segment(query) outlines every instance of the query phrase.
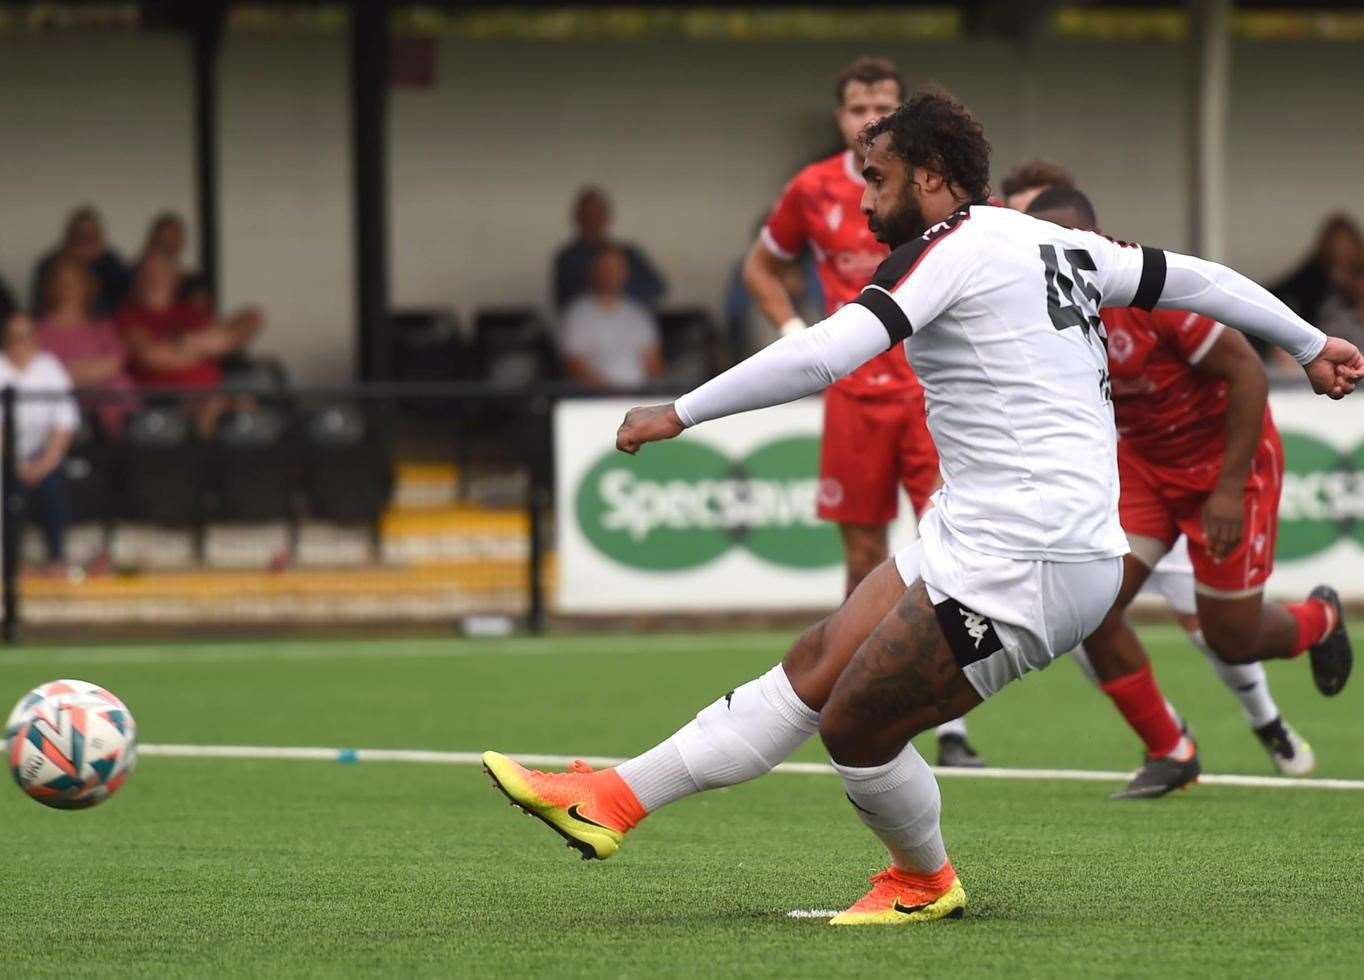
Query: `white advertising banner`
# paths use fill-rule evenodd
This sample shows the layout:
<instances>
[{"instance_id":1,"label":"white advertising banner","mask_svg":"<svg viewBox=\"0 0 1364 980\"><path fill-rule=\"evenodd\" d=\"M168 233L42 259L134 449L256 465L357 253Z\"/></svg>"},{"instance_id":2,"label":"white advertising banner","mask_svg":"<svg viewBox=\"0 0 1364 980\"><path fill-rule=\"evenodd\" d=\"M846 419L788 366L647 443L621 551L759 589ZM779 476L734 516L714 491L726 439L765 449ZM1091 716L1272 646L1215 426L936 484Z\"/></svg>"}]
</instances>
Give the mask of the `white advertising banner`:
<instances>
[{"instance_id":1,"label":"white advertising banner","mask_svg":"<svg viewBox=\"0 0 1364 980\"><path fill-rule=\"evenodd\" d=\"M554 412L558 551L557 609L561 612L597 614L658 611L776 611L834 607L841 601L844 587L842 548L836 527L815 517L823 400L816 398L704 424L678 439L647 446L633 458L614 450L615 431L634 401L622 399L560 400ZM892 543L913 538L912 521L902 497L902 518L892 530Z\"/></svg>"},{"instance_id":2,"label":"white advertising banner","mask_svg":"<svg viewBox=\"0 0 1364 980\"><path fill-rule=\"evenodd\" d=\"M650 445L634 458L614 451L614 433L632 400L562 400L554 410L558 552L557 610L566 613L761 611L833 608L843 593L842 549L835 527L815 517L822 401L814 399L705 424L670 442ZM1364 402L1330 402L1303 390L1273 392L1271 403L1285 446L1286 469L1275 571L1267 590L1272 597L1299 598L1322 581L1334 585L1346 600L1364 601L1364 416ZM900 519L892 530L892 548L913 538L913 523L902 495Z\"/></svg>"},{"instance_id":3,"label":"white advertising banner","mask_svg":"<svg viewBox=\"0 0 1364 980\"><path fill-rule=\"evenodd\" d=\"M1303 390L1274 391L1270 404L1284 442L1286 470L1280 509L1280 528L1275 569L1266 591L1276 598L1300 599L1316 584L1328 583L1336 587L1346 601L1364 601L1364 475L1364 402L1355 394L1337 403Z\"/></svg>"}]
</instances>

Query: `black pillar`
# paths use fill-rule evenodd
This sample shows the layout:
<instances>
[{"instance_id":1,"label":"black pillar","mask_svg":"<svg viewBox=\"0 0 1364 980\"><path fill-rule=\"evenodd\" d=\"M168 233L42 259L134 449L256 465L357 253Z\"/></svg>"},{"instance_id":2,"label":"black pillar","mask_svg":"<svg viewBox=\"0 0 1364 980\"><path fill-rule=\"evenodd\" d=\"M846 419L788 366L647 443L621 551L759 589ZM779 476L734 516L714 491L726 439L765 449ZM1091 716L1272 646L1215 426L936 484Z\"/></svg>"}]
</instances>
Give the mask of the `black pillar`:
<instances>
[{"instance_id":1,"label":"black pillar","mask_svg":"<svg viewBox=\"0 0 1364 980\"><path fill-rule=\"evenodd\" d=\"M385 0L350 0L350 50L354 200L357 361L361 381L391 380L391 348L388 325L387 147L388 23Z\"/></svg>"},{"instance_id":2,"label":"black pillar","mask_svg":"<svg viewBox=\"0 0 1364 980\"><path fill-rule=\"evenodd\" d=\"M221 4L204 4L190 26L193 57L194 144L199 254L199 268L212 295L216 297L219 283L218 168L218 106L217 61L222 31L223 9Z\"/></svg>"}]
</instances>

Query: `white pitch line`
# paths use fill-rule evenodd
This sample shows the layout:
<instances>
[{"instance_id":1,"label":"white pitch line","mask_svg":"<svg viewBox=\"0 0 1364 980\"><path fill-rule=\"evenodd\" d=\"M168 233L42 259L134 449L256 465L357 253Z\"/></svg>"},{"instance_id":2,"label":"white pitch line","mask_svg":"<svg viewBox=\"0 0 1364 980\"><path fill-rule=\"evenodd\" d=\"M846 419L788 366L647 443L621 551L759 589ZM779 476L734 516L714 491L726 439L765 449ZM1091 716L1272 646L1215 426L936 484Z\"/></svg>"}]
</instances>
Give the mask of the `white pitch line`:
<instances>
[{"instance_id":1,"label":"white pitch line","mask_svg":"<svg viewBox=\"0 0 1364 980\"><path fill-rule=\"evenodd\" d=\"M150 756L272 760L334 761L346 763L371 762L390 762L459 765L481 765L481 753L415 750L209 745L143 744L138 747L139 754ZM934 768L936 776L950 778L1045 781L1124 782L1132 777L1129 772L1064 769L1010 768ZM1338 779L1296 779L1281 777L1221 774L1204 774L1199 779L1200 784L1257 788L1364 791L1364 780ZM576 756L541 754L514 754L516 761L535 766L565 767L579 757L594 767L614 766L625 760L616 757ZM794 762L776 766L777 773L805 775L837 775L832 766L820 763Z\"/></svg>"},{"instance_id":2,"label":"white pitch line","mask_svg":"<svg viewBox=\"0 0 1364 980\"><path fill-rule=\"evenodd\" d=\"M787 912L785 917L796 919L828 919L839 913L837 910L811 909L795 909Z\"/></svg>"}]
</instances>

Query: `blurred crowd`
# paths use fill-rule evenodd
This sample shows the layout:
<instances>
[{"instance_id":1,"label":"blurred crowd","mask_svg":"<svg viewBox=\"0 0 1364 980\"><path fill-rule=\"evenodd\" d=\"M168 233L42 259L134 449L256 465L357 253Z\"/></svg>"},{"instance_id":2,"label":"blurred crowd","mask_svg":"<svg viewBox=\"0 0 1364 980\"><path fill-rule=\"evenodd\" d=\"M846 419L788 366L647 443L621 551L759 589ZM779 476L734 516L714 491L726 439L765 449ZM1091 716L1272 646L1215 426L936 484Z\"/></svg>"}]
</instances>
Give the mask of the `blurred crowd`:
<instances>
[{"instance_id":1,"label":"blurred crowd","mask_svg":"<svg viewBox=\"0 0 1364 980\"><path fill-rule=\"evenodd\" d=\"M247 351L265 324L261 311L250 307L220 316L210 285L185 262L186 226L181 216L167 211L152 218L136 260L129 262L108 242L99 212L83 205L69 215L58 242L36 261L23 305L8 285L0 281L0 388L14 388L19 397L15 423L19 489L28 512L42 528L50 564L59 569L65 562L64 532L70 514L62 463L81 425L96 427L101 437L118 438L131 412L162 394L191 395L185 403L201 438L209 438L232 398L223 387L228 372L245 362Z\"/></svg>"},{"instance_id":2,"label":"blurred crowd","mask_svg":"<svg viewBox=\"0 0 1364 980\"><path fill-rule=\"evenodd\" d=\"M658 309L668 289L664 276L639 243L616 240L610 233L612 208L605 190L592 185L580 191L571 208L575 234L555 255L552 268L552 291L557 314L556 342L566 377L595 390L629 390L663 377L665 370L658 324ZM1336 213L1326 216L1301 262L1267 286L1295 311L1330 335L1342 337L1364 349L1364 233L1351 215ZM722 335L717 339L729 360L745 356L779 336L756 308L744 283L742 258L733 266L722 305ZM1063 166L1047 160L1031 160L1013 169L999 185L1000 202L1021 211L1044 188L1058 184L1073 185L1074 179ZM809 251L782 268L786 290L808 323L820 319L825 305ZM1283 352L1258 346L1273 379L1301 381L1299 367ZM755 227L754 240L768 217L764 211Z\"/></svg>"}]
</instances>

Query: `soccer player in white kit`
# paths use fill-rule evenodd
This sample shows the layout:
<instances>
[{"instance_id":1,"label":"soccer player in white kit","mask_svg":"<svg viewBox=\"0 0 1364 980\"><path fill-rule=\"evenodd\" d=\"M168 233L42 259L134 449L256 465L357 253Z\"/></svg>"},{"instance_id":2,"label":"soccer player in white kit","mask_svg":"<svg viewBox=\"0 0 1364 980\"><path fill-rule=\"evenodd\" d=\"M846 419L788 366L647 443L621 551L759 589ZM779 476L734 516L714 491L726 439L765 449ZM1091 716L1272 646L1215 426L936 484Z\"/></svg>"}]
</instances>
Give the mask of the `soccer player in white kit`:
<instances>
[{"instance_id":1,"label":"soccer player in white kit","mask_svg":"<svg viewBox=\"0 0 1364 980\"><path fill-rule=\"evenodd\" d=\"M708 420L806 397L901 341L923 383L945 483L921 525L921 537L867 577L840 610L805 632L778 667L715 701L675 734L641 756L601 772L540 773L495 752L484 753L485 768L511 801L544 821L586 857L609 858L644 816L683 796L760 777L818 731L859 817L885 844L892 862L862 899L830 921L834 925L903 924L962 915L967 900L942 840L938 784L910 739L970 710L1010 681L1073 648L1102 621L1118 592L1127 542L1118 520L1117 449L1099 307L1168 305L1202 312L1280 345L1299 360L1317 392L1343 398L1364 374L1364 358L1351 344L1323 335L1258 286L1221 265L1065 228L986 204L990 148L976 119L949 95L925 90L866 131L864 210L879 238L895 249L861 296L817 325L776 342L670 405L632 409L617 433L617 447L628 453Z\"/></svg>"}]
</instances>

